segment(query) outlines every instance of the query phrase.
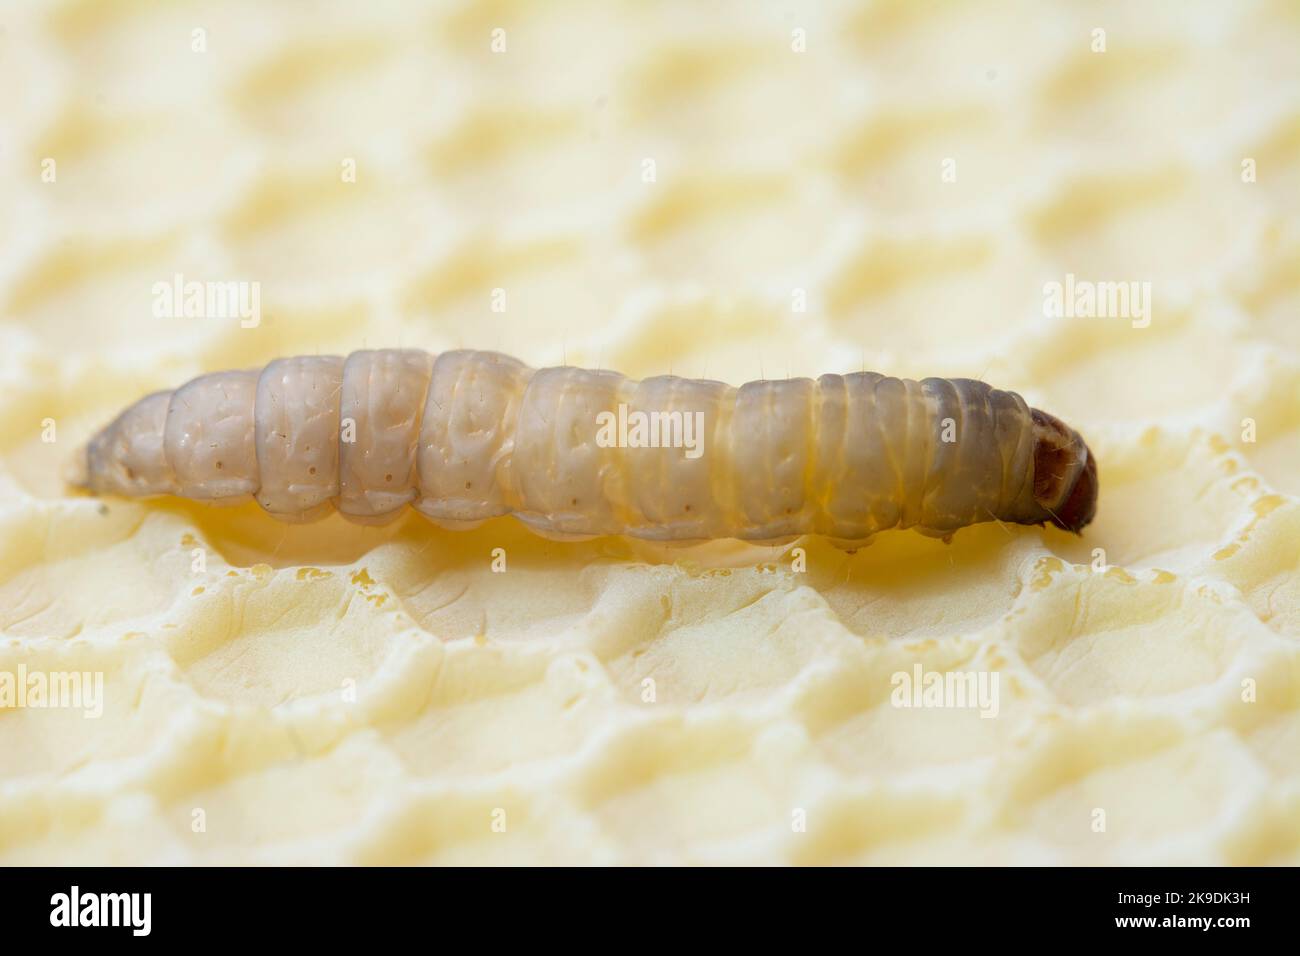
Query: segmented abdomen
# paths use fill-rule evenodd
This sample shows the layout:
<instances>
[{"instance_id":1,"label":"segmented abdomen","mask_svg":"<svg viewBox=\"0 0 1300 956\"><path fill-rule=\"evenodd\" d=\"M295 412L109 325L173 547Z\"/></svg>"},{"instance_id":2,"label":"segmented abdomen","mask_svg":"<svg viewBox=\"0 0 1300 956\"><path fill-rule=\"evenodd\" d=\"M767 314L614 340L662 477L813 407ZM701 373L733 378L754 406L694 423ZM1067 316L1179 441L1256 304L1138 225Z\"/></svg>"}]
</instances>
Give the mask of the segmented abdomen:
<instances>
[{"instance_id":1,"label":"segmented abdomen","mask_svg":"<svg viewBox=\"0 0 1300 956\"><path fill-rule=\"evenodd\" d=\"M660 539L740 538L763 541L813 532L851 541L900 526L942 535L977 521L1053 522L1076 531L1091 519L1096 497L1096 467L1083 441L1057 419L1027 407L1019 396L970 380L902 380L869 373L750 383L740 387L667 376L636 382L612 372L563 367L533 370L510 357L491 352L383 350L355 352L347 358L310 356L275 360L262 370L204 374L171 393L154 393L128 408L85 449L83 484L95 492L135 496L166 494L222 501L254 496L267 512L292 521L315 517L335 507L355 521L387 521L409 503L439 524L458 529L511 513L540 533L561 537L614 534Z\"/></svg>"}]
</instances>

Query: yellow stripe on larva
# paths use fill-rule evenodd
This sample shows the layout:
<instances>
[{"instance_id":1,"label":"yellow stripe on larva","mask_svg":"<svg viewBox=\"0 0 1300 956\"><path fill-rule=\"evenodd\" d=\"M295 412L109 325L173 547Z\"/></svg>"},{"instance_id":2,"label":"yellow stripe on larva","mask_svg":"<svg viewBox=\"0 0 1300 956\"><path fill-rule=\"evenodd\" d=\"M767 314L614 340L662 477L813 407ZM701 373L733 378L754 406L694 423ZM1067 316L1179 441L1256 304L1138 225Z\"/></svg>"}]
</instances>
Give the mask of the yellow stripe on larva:
<instances>
[{"instance_id":1,"label":"yellow stripe on larva","mask_svg":"<svg viewBox=\"0 0 1300 956\"><path fill-rule=\"evenodd\" d=\"M965 379L902 380L869 373L731 385L666 376L635 382L613 372L564 367L536 370L495 352L456 351L435 357L413 350L379 350L338 357L276 359L263 370L212 373L134 404L94 438L83 452L84 485L97 493L137 496L177 494L196 499L233 501L252 495L271 515L301 521L337 508L353 521L388 521L409 504L442 526L461 529L509 513L540 533L560 537L619 534L671 541L727 537L769 541L814 532L854 542L896 526L942 535L976 522L1056 523L1076 531L1091 519L1096 497L1096 465L1080 437L1050 415L1029 408L1018 395Z\"/></svg>"}]
</instances>

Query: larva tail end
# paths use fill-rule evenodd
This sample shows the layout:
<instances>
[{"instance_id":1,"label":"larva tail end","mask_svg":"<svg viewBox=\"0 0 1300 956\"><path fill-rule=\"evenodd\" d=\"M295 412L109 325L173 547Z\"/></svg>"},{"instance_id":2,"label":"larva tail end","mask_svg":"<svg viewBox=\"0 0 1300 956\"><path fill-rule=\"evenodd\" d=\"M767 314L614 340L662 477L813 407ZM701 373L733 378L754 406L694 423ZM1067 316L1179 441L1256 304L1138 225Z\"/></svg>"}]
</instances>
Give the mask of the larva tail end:
<instances>
[{"instance_id":1,"label":"larva tail end","mask_svg":"<svg viewBox=\"0 0 1300 956\"><path fill-rule=\"evenodd\" d=\"M65 484L77 489L90 490L88 451L88 446L82 445L64 465L62 471L62 478Z\"/></svg>"},{"instance_id":2,"label":"larva tail end","mask_svg":"<svg viewBox=\"0 0 1300 956\"><path fill-rule=\"evenodd\" d=\"M1079 435L1054 416L1036 409L1031 411L1037 434L1034 456L1034 497L1054 525L1078 535L1095 517L1098 492L1098 480L1096 462L1089 448Z\"/></svg>"},{"instance_id":3,"label":"larva tail end","mask_svg":"<svg viewBox=\"0 0 1300 956\"><path fill-rule=\"evenodd\" d=\"M1082 529L1092 521L1095 516L1098 490L1097 470L1095 459L1087 449L1087 461L1084 468L1080 471L1063 506L1057 510L1058 526L1082 536Z\"/></svg>"}]
</instances>

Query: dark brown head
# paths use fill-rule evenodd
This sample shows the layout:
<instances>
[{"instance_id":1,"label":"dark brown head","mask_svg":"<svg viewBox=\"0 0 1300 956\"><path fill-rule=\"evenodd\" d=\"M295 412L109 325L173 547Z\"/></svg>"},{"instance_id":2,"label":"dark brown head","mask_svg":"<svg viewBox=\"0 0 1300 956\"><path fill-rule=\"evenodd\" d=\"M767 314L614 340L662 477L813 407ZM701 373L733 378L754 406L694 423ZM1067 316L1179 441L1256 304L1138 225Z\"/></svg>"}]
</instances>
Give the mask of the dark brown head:
<instances>
[{"instance_id":1,"label":"dark brown head","mask_svg":"<svg viewBox=\"0 0 1300 956\"><path fill-rule=\"evenodd\" d=\"M1035 430L1034 469L1034 497L1052 523L1066 530L1078 533L1095 517L1099 484L1095 459L1086 444L1079 435L1054 416L1036 409L1031 409Z\"/></svg>"}]
</instances>

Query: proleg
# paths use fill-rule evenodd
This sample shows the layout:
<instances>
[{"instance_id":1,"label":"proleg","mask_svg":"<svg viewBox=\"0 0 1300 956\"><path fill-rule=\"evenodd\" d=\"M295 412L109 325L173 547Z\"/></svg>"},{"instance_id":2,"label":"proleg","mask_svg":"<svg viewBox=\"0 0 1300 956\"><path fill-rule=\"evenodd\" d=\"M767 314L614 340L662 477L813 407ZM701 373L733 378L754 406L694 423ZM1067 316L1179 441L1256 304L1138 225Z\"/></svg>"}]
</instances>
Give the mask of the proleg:
<instances>
[{"instance_id":1,"label":"proleg","mask_svg":"<svg viewBox=\"0 0 1300 956\"><path fill-rule=\"evenodd\" d=\"M91 439L74 464L75 483L97 494L139 497L170 495L226 503L254 498L267 513L284 520L310 520L336 509L352 521L389 521L409 505L443 527L459 529L511 514L539 533L559 538L610 535L681 541L722 538L768 541L815 533L851 543L897 527L939 536L985 521L1060 527L1077 533L1094 518L1098 493L1097 463L1081 436L1054 416L1027 406L1019 395L967 379L907 380L866 373L731 385L665 375L636 382L614 372L562 367L537 370L494 352L383 350L274 360L262 370L217 372L139 400Z\"/></svg>"}]
</instances>

